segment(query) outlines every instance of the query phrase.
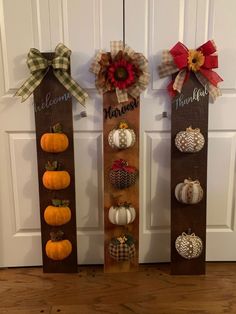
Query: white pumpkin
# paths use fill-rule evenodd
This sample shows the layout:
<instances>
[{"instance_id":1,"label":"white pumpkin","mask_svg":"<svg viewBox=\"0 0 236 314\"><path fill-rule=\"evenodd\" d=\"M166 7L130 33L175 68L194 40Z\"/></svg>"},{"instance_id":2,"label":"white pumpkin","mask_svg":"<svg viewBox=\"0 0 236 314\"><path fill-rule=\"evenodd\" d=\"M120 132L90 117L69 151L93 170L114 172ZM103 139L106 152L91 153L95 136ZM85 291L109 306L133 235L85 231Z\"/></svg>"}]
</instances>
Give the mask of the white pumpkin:
<instances>
[{"instance_id":1,"label":"white pumpkin","mask_svg":"<svg viewBox=\"0 0 236 314\"><path fill-rule=\"evenodd\" d=\"M125 122L120 122L118 129L114 129L109 132L108 138L108 142L109 144L112 148L125 149L133 146L135 143L136 138L135 133L133 129L128 128L128 124Z\"/></svg>"},{"instance_id":2,"label":"white pumpkin","mask_svg":"<svg viewBox=\"0 0 236 314\"><path fill-rule=\"evenodd\" d=\"M110 207L108 215L109 220L112 224L119 225L124 225L132 223L135 220L136 214L135 208L130 205L125 203L125 204L117 206L114 206Z\"/></svg>"},{"instance_id":3,"label":"white pumpkin","mask_svg":"<svg viewBox=\"0 0 236 314\"><path fill-rule=\"evenodd\" d=\"M196 204L200 202L202 200L203 196L203 190L198 180L194 181L186 179L185 178L184 182L177 184L175 190L175 196L178 201L182 203L189 204Z\"/></svg>"},{"instance_id":4,"label":"white pumpkin","mask_svg":"<svg viewBox=\"0 0 236 314\"><path fill-rule=\"evenodd\" d=\"M197 236L193 233L189 235L184 232L183 231L182 235L178 236L175 242L175 247L177 251L180 255L181 256L186 259L191 259L199 257L201 255L203 248L203 243L200 237Z\"/></svg>"},{"instance_id":5,"label":"white pumpkin","mask_svg":"<svg viewBox=\"0 0 236 314\"><path fill-rule=\"evenodd\" d=\"M192 129L192 127L190 127L185 130L187 131L181 131L178 133L177 134L175 138L175 144L179 151L189 153L194 153L198 152L203 148L205 141L204 137L200 131L200 128Z\"/></svg>"}]
</instances>

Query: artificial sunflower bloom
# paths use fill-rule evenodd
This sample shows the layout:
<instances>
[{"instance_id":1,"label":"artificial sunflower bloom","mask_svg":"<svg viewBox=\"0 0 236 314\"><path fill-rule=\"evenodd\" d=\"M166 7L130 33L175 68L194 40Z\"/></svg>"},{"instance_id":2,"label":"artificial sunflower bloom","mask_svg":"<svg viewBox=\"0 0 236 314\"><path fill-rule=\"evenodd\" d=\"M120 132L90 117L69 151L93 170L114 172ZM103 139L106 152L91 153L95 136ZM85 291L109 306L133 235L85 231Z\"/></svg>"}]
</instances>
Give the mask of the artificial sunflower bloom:
<instances>
[{"instance_id":1,"label":"artificial sunflower bloom","mask_svg":"<svg viewBox=\"0 0 236 314\"><path fill-rule=\"evenodd\" d=\"M204 63L205 59L205 58L201 51L195 50L189 50L188 59L188 66L189 70L192 70L193 72L197 72Z\"/></svg>"},{"instance_id":2,"label":"artificial sunflower bloom","mask_svg":"<svg viewBox=\"0 0 236 314\"><path fill-rule=\"evenodd\" d=\"M120 89L120 90L125 89L132 85L134 83L135 79L135 73L133 64L129 62L124 59L120 59L120 60L113 62L110 66L108 70L108 77L113 86Z\"/></svg>"},{"instance_id":3,"label":"artificial sunflower bloom","mask_svg":"<svg viewBox=\"0 0 236 314\"><path fill-rule=\"evenodd\" d=\"M128 128L128 124L126 122L122 121L119 123L119 129L127 129Z\"/></svg>"}]
</instances>

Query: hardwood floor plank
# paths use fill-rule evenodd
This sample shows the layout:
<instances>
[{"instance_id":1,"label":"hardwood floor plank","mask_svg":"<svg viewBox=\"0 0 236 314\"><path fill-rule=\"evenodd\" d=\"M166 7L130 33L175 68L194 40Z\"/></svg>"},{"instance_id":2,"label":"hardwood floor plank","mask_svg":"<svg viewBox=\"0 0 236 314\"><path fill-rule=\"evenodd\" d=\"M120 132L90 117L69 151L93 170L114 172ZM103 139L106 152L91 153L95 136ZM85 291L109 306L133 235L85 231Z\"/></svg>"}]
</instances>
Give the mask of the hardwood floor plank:
<instances>
[{"instance_id":1,"label":"hardwood floor plank","mask_svg":"<svg viewBox=\"0 0 236 314\"><path fill-rule=\"evenodd\" d=\"M11 308L0 308L0 313L3 314L50 314L51 312L51 307L45 307L29 308L31 307L23 308L15 308L9 307Z\"/></svg>"},{"instance_id":2,"label":"hardwood floor plank","mask_svg":"<svg viewBox=\"0 0 236 314\"><path fill-rule=\"evenodd\" d=\"M0 270L0 313L17 314L40 313L39 309L44 309L46 313L66 313L70 314L111 313L124 314L128 313L147 314L177 314L181 313L200 314L211 314L236 313L236 263L208 263L207 268L207 274L202 276L170 276L169 271L169 265L141 265L138 273L114 274L103 274L103 267L80 267L80 272L76 274L44 274L41 268L20 268Z\"/></svg>"}]
</instances>

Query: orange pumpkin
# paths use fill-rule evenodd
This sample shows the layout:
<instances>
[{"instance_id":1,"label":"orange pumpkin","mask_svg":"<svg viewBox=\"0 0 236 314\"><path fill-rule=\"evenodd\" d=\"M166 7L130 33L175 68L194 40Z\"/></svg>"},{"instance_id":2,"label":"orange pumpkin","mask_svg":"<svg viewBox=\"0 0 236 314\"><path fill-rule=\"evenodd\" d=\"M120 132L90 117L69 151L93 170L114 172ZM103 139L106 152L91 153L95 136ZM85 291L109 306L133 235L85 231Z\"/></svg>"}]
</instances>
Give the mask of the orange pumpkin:
<instances>
[{"instance_id":1,"label":"orange pumpkin","mask_svg":"<svg viewBox=\"0 0 236 314\"><path fill-rule=\"evenodd\" d=\"M59 123L52 127L52 132L43 134L40 140L40 144L42 149L43 150L50 153L59 153L65 151L68 147L69 143L68 136L67 138L66 134L62 133L62 127Z\"/></svg>"},{"instance_id":2,"label":"orange pumpkin","mask_svg":"<svg viewBox=\"0 0 236 314\"><path fill-rule=\"evenodd\" d=\"M68 172L66 171L59 170L60 168L58 165L57 161L51 162L53 163L48 162L46 166L46 170L43 175L42 179L44 187L45 187L50 190L59 190L67 188L70 184L70 176Z\"/></svg>"},{"instance_id":3,"label":"orange pumpkin","mask_svg":"<svg viewBox=\"0 0 236 314\"><path fill-rule=\"evenodd\" d=\"M72 245L70 241L66 239L64 240L62 239L64 234L62 231L57 231L59 232L50 232L51 240L47 241L45 249L46 253L47 256L51 259L56 261L63 260L69 256L71 254L72 250Z\"/></svg>"},{"instance_id":4,"label":"orange pumpkin","mask_svg":"<svg viewBox=\"0 0 236 314\"><path fill-rule=\"evenodd\" d=\"M44 212L44 218L47 224L53 226L60 226L65 224L71 220L71 211L69 207L68 208L69 202L70 201L54 199L52 201L52 205L47 206Z\"/></svg>"}]
</instances>

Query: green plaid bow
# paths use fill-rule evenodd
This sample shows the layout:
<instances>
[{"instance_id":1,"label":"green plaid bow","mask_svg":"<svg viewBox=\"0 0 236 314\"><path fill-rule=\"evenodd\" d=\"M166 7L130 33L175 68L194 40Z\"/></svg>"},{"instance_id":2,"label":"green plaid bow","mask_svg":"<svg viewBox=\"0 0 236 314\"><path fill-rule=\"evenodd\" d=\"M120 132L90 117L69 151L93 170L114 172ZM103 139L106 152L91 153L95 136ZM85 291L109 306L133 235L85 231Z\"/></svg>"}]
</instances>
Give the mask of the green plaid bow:
<instances>
[{"instance_id":1,"label":"green plaid bow","mask_svg":"<svg viewBox=\"0 0 236 314\"><path fill-rule=\"evenodd\" d=\"M31 95L36 88L41 82L47 73L50 66L52 66L54 75L67 90L85 107L85 99L89 96L73 79L67 72L69 68L70 64L69 59L71 52L64 44L60 43L55 49L55 58L52 60L48 60L44 58L38 49L31 48L28 54L27 63L29 69L32 74L18 90L14 96L21 96L23 102Z\"/></svg>"}]
</instances>

